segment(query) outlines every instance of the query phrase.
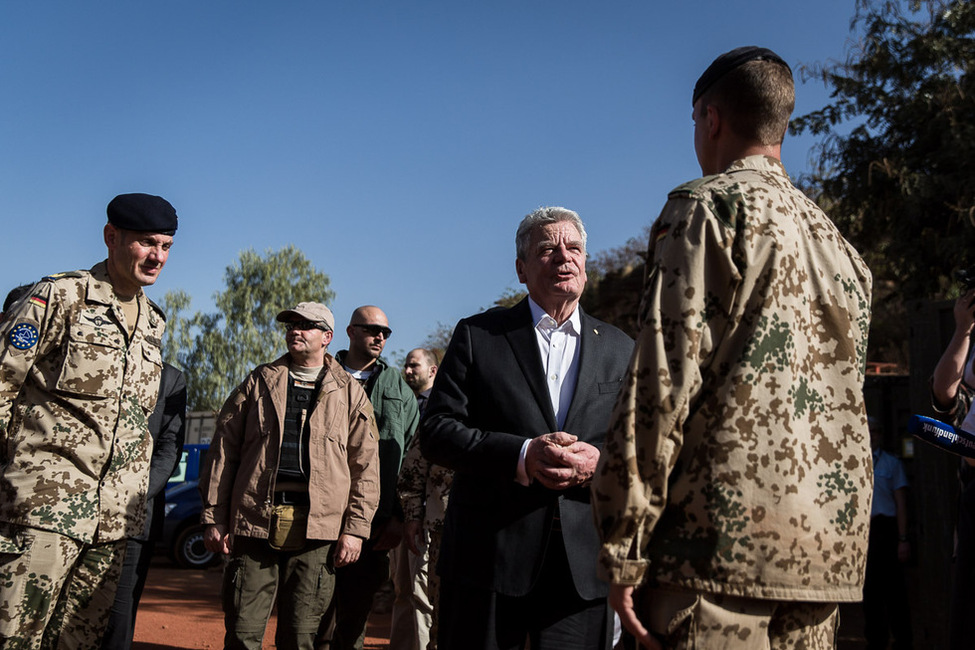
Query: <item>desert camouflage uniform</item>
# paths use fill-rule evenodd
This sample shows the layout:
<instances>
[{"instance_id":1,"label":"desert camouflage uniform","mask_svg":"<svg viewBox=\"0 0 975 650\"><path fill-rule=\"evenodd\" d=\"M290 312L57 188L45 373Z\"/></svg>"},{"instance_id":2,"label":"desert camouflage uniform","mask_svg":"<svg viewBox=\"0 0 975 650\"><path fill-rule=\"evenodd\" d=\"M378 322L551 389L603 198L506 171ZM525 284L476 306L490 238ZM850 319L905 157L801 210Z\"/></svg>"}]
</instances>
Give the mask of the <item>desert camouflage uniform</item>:
<instances>
[{"instance_id":1,"label":"desert camouflage uniform","mask_svg":"<svg viewBox=\"0 0 975 650\"><path fill-rule=\"evenodd\" d=\"M433 531L442 532L450 488L454 472L442 466L431 463L421 453L417 437L415 437L403 461L398 484L398 489L404 513L404 521L421 520L424 528Z\"/></svg>"},{"instance_id":2,"label":"desert camouflage uniform","mask_svg":"<svg viewBox=\"0 0 975 650\"><path fill-rule=\"evenodd\" d=\"M415 436L404 458L398 484L398 489L404 513L404 521L422 521L426 547L414 584L414 599L418 610L422 607L429 609L430 625L424 635L428 640L427 649L433 650L437 647L439 578L436 571L450 487L453 479L453 470L432 463L422 456L419 444L419 437Z\"/></svg>"},{"instance_id":3,"label":"desert camouflage uniform","mask_svg":"<svg viewBox=\"0 0 975 650\"><path fill-rule=\"evenodd\" d=\"M831 602L861 600L872 493L871 456L862 389L872 283L868 268L820 209L793 186L779 161L761 155L735 161L724 173L695 181L674 190L651 232L647 275L640 311L641 331L613 417L593 487L593 508L603 544L599 560L600 575L616 584L670 587L704 593L772 600Z\"/></svg>"},{"instance_id":4,"label":"desert camouflage uniform","mask_svg":"<svg viewBox=\"0 0 975 650\"><path fill-rule=\"evenodd\" d=\"M113 548L124 549L124 538L143 531L151 446L146 420L156 401L161 367L161 339L165 325L162 313L140 292L138 321L130 339L121 308L109 280L105 261L90 269L44 278L14 307L0 328L0 603L0 635L5 647L39 647L46 622L56 608L44 644L56 642L62 628L84 647L89 644L84 634L98 634L106 619L85 608L112 599L118 575ZM62 548L47 568L36 566L39 549L28 546L42 531ZM76 592L61 593L62 582L73 572L72 585L83 572L100 579ZM17 567L32 561L33 577L19 574Z\"/></svg>"}]
</instances>

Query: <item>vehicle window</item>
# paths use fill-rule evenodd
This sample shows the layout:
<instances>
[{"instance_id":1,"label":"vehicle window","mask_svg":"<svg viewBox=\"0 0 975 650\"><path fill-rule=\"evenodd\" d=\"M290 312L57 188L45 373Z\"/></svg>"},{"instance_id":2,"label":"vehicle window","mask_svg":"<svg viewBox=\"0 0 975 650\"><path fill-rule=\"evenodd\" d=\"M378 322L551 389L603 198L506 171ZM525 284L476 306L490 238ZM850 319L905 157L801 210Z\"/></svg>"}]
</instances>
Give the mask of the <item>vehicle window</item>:
<instances>
[{"instance_id":1,"label":"vehicle window","mask_svg":"<svg viewBox=\"0 0 975 650\"><path fill-rule=\"evenodd\" d=\"M182 453L180 461L172 474L168 480L168 483L178 483L185 480L186 470L188 458L188 451L184 450Z\"/></svg>"}]
</instances>

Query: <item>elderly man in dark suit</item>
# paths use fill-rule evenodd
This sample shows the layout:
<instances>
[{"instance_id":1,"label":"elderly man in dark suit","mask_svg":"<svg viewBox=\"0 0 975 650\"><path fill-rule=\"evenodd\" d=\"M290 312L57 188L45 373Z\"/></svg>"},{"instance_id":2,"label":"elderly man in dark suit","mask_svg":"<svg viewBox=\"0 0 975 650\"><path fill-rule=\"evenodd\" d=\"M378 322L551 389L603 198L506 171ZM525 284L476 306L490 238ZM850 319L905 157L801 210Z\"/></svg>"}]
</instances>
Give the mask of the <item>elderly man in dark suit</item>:
<instances>
[{"instance_id":1,"label":"elderly man in dark suit","mask_svg":"<svg viewBox=\"0 0 975 650\"><path fill-rule=\"evenodd\" d=\"M540 208L523 219L516 236L518 278L527 286L528 297L510 309L493 310L463 320L457 325L436 380L420 431L423 454L433 462L456 470L438 567L441 580L439 649L452 650L523 648L529 638L532 650L602 650L608 647L611 629L606 600L606 586L597 580L595 563L599 545L591 511L589 489L608 421L634 343L623 332L584 313L578 305L585 284L586 232L578 215L569 209Z\"/></svg>"}]
</instances>

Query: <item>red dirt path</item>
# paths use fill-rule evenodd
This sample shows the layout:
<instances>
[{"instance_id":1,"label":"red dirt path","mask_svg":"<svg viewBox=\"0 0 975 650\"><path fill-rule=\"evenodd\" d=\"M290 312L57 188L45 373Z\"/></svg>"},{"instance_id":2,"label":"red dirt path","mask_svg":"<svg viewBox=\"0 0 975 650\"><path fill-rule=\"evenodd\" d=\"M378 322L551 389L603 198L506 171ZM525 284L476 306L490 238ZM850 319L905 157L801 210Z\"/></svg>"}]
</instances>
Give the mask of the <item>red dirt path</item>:
<instances>
[{"instance_id":1,"label":"red dirt path","mask_svg":"<svg viewBox=\"0 0 975 650\"><path fill-rule=\"evenodd\" d=\"M223 647L223 617L219 602L221 566L203 570L188 570L176 568L167 558L156 558L150 570L138 613L133 650L219 649ZM862 610L859 603L841 604L840 633L837 646L839 650L862 650L865 646L862 636ZM365 650L389 650L389 615L373 611L368 622ZM275 648L274 642L275 618L273 613L265 637L264 648Z\"/></svg>"},{"instance_id":2,"label":"red dirt path","mask_svg":"<svg viewBox=\"0 0 975 650\"><path fill-rule=\"evenodd\" d=\"M199 570L178 569L165 558L157 558L151 567L138 611L133 650L218 649L223 647L224 624L219 600L221 567ZM366 650L388 648L389 614L372 613L367 627ZM273 613L265 637L264 648L274 648L275 617Z\"/></svg>"}]
</instances>

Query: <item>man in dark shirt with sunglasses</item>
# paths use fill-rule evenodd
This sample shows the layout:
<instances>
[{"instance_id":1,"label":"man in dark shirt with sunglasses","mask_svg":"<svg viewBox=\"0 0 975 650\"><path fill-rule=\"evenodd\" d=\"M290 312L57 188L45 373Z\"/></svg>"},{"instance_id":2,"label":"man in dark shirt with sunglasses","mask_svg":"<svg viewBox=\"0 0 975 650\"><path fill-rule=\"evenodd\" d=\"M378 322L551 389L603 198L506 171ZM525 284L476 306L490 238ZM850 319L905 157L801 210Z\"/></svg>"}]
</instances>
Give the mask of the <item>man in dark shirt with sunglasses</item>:
<instances>
[{"instance_id":1,"label":"man in dark shirt with sunglasses","mask_svg":"<svg viewBox=\"0 0 975 650\"><path fill-rule=\"evenodd\" d=\"M364 544L359 562L336 571L336 597L323 620L318 647L333 650L362 650L365 628L374 595L390 576L390 551L401 545L403 526L403 514L396 493L396 485L402 459L419 422L419 413L415 396L397 368L389 366L380 356L392 332L386 314L377 306L362 306L354 311L346 330L350 341L349 349L338 352L335 357L364 388L372 403L379 431L380 484L381 488L379 506L373 521L370 539Z\"/></svg>"}]
</instances>

